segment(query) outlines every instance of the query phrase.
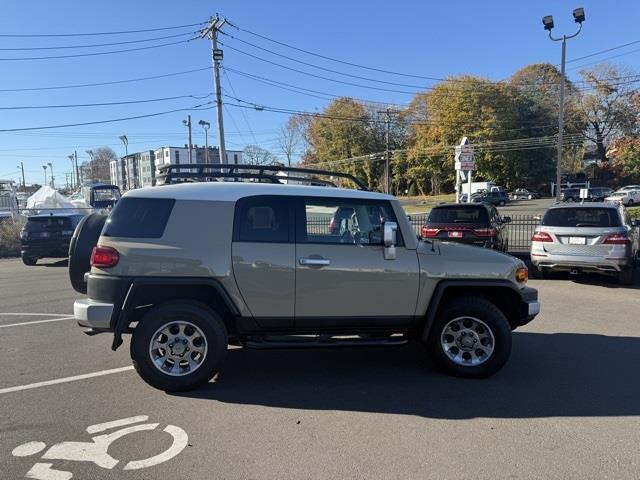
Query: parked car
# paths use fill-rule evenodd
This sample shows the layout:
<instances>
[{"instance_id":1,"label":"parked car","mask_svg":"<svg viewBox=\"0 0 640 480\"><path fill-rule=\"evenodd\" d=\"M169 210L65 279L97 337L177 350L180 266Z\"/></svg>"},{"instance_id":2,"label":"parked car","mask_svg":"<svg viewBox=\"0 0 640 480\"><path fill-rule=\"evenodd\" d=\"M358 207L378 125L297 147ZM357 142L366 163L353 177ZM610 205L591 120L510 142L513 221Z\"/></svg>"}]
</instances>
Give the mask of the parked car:
<instances>
[{"instance_id":1,"label":"parked car","mask_svg":"<svg viewBox=\"0 0 640 480\"><path fill-rule=\"evenodd\" d=\"M640 190L640 185L627 185L629 186L625 186L618 189L617 191L620 192L628 190Z\"/></svg>"},{"instance_id":2,"label":"parked car","mask_svg":"<svg viewBox=\"0 0 640 480\"><path fill-rule=\"evenodd\" d=\"M488 203L494 205L502 206L506 205L509 201L508 194L504 191L491 191L489 192L485 192L472 195L471 198L472 202L477 203Z\"/></svg>"},{"instance_id":3,"label":"parked car","mask_svg":"<svg viewBox=\"0 0 640 480\"><path fill-rule=\"evenodd\" d=\"M422 238L445 240L500 250L506 252L508 248L508 237L506 225L511 221L510 217L501 217L495 207L489 204L453 204L436 205L429 213L426 223L422 226L420 234Z\"/></svg>"},{"instance_id":4,"label":"parked car","mask_svg":"<svg viewBox=\"0 0 640 480\"><path fill-rule=\"evenodd\" d=\"M538 192L524 188L519 188L514 190L511 194L511 200L527 199L529 200L542 198Z\"/></svg>"},{"instance_id":5,"label":"parked car","mask_svg":"<svg viewBox=\"0 0 640 480\"><path fill-rule=\"evenodd\" d=\"M580 188L568 188L561 191L560 197L562 202L578 202L582 200L580 197Z\"/></svg>"},{"instance_id":6,"label":"parked car","mask_svg":"<svg viewBox=\"0 0 640 480\"><path fill-rule=\"evenodd\" d=\"M532 237L531 252L531 261L542 277L549 271L566 271L574 273L585 272L594 272L617 276L621 284L631 284L633 280L633 271L638 263L639 237L638 228L640 224L638 220L631 221L623 206L610 203L592 204L558 204L547 210Z\"/></svg>"},{"instance_id":7,"label":"parked car","mask_svg":"<svg viewBox=\"0 0 640 480\"><path fill-rule=\"evenodd\" d=\"M636 204L640 203L640 190L626 190L622 191L618 191L613 193L609 196L605 198L605 201L619 203L625 206L632 206Z\"/></svg>"},{"instance_id":8,"label":"parked car","mask_svg":"<svg viewBox=\"0 0 640 480\"><path fill-rule=\"evenodd\" d=\"M606 197L610 196L614 191L610 188L606 187L593 187L588 189L588 201L600 202L604 201Z\"/></svg>"},{"instance_id":9,"label":"parked car","mask_svg":"<svg viewBox=\"0 0 640 480\"><path fill-rule=\"evenodd\" d=\"M84 215L74 214L43 214L29 217L20 232L21 248L21 257L25 265L35 265L40 258L65 258L68 256L70 241L76 227Z\"/></svg>"},{"instance_id":10,"label":"parked car","mask_svg":"<svg viewBox=\"0 0 640 480\"><path fill-rule=\"evenodd\" d=\"M315 186L274 184L274 175L264 175L253 168L241 172L260 181L184 183L160 188L131 190L118 201L105 223L105 216L91 215L76 230L68 269L73 287L89 295L74 302L74 315L80 325L94 333L112 332L114 350L122 344L122 334L132 332L130 348L134 368L149 385L165 390L188 390L208 382L220 369L230 342L252 349L399 345L414 340L424 343L437 365L448 373L470 377L485 377L498 371L510 357L512 330L532 320L540 310L536 290L527 287L527 269L522 261L499 252L452 243L418 239L399 201L392 196L364 190ZM348 232L332 232L326 227L332 211L353 209ZM322 229L310 228L308 218L315 217L322 211L327 221ZM90 274L76 267L91 262ZM334 178L345 173L327 172Z\"/></svg>"}]
</instances>

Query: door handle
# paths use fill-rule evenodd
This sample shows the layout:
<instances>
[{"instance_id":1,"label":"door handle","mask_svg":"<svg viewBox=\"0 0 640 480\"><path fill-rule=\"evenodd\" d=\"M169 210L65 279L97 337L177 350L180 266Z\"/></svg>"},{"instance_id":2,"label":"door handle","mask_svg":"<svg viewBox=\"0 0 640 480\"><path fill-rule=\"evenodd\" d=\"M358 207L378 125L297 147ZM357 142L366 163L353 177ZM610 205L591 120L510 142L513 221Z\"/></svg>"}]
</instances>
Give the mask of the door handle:
<instances>
[{"instance_id":1,"label":"door handle","mask_svg":"<svg viewBox=\"0 0 640 480\"><path fill-rule=\"evenodd\" d=\"M299 259L299 261L300 265L313 266L326 266L331 264L329 263L331 263L329 259L319 258L311 258L307 257L307 258L304 257Z\"/></svg>"}]
</instances>

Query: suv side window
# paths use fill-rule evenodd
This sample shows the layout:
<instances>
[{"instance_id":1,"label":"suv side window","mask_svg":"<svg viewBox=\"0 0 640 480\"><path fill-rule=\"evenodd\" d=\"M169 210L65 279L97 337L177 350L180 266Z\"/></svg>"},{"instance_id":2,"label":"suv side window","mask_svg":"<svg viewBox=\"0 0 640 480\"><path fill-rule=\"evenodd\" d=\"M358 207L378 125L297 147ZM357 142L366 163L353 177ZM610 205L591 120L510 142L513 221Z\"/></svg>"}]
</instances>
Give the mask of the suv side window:
<instances>
[{"instance_id":1,"label":"suv side window","mask_svg":"<svg viewBox=\"0 0 640 480\"><path fill-rule=\"evenodd\" d=\"M292 237L290 230L291 223L290 218L290 209L286 198L281 196L257 196L240 199L236 204L234 219L234 230L233 241L240 242L283 243L288 243Z\"/></svg>"},{"instance_id":2,"label":"suv side window","mask_svg":"<svg viewBox=\"0 0 640 480\"><path fill-rule=\"evenodd\" d=\"M386 221L398 222L390 203L385 201L371 201L362 199L305 198L302 202L303 214L297 234L297 243L304 243L375 245L382 245L382 224ZM397 231L397 245L403 245L400 231Z\"/></svg>"}]
</instances>

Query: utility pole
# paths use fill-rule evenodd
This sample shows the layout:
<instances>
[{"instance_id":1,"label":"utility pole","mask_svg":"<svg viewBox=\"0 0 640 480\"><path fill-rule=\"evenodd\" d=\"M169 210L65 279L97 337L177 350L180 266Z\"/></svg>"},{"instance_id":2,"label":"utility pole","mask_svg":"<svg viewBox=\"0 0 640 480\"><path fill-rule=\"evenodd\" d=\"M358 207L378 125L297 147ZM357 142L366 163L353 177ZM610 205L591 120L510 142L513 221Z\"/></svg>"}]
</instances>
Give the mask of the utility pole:
<instances>
[{"instance_id":1,"label":"utility pole","mask_svg":"<svg viewBox=\"0 0 640 480\"><path fill-rule=\"evenodd\" d=\"M191 115L189 114L187 120L183 120L183 124L188 127L188 162L189 164L193 163L192 160L192 130Z\"/></svg>"},{"instance_id":2,"label":"utility pole","mask_svg":"<svg viewBox=\"0 0 640 480\"><path fill-rule=\"evenodd\" d=\"M201 32L200 38L209 38L211 45L213 69L213 76L217 119L218 135L218 143L220 159L221 164L227 163L226 158L222 106L223 108L219 71L219 64L223 57L223 51L218 49L217 40L217 34L226 22L226 19L220 19L216 13L216 18L210 17L208 26Z\"/></svg>"},{"instance_id":3,"label":"utility pole","mask_svg":"<svg viewBox=\"0 0 640 480\"><path fill-rule=\"evenodd\" d=\"M385 164L385 191L387 194L391 194L391 182L390 159L390 133L391 115L399 112L388 108L382 111L378 111L379 114L385 114L386 116L385 125L386 123L385 141L386 145Z\"/></svg>"},{"instance_id":4,"label":"utility pole","mask_svg":"<svg viewBox=\"0 0 640 480\"><path fill-rule=\"evenodd\" d=\"M209 162L208 138L208 131L210 127L210 123L206 121L202 120L201 120L197 123L204 129L205 135L205 163L208 164Z\"/></svg>"},{"instance_id":5,"label":"utility pole","mask_svg":"<svg viewBox=\"0 0 640 480\"><path fill-rule=\"evenodd\" d=\"M47 165L43 165L42 167L44 170L44 182L43 186L46 186L47 184L47 172L46 174Z\"/></svg>"}]
</instances>

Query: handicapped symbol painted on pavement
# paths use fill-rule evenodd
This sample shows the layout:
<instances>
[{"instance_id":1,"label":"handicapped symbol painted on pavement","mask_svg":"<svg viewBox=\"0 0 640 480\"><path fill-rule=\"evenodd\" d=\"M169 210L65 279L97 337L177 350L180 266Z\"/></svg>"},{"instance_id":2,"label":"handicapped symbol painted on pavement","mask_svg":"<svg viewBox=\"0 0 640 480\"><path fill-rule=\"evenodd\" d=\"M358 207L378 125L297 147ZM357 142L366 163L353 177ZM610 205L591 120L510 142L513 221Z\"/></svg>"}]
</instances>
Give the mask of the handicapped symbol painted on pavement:
<instances>
[{"instance_id":1,"label":"handicapped symbol painted on pavement","mask_svg":"<svg viewBox=\"0 0 640 480\"><path fill-rule=\"evenodd\" d=\"M156 430L160 423L139 423L148 421L148 416L141 415L89 426L86 430L88 434L94 434L120 427L124 427L110 433L93 436L90 442L82 442L67 441L58 443L52 446L42 455L41 460L61 460L94 463L96 466L110 470L116 467L120 461L112 457L108 452L109 446L115 441L131 433ZM170 434L173 438L172 445L166 450L157 455L145 459L128 461L124 466L122 470L136 470L151 467L167 461L181 453L188 443L188 435L182 428L172 425L167 425L162 431ZM27 473L25 478L40 480L68 480L74 477L72 472L54 469L54 463L38 461ZM41 452L47 447L44 442L32 441L16 447L12 452L13 456L20 457L32 456Z\"/></svg>"}]
</instances>

